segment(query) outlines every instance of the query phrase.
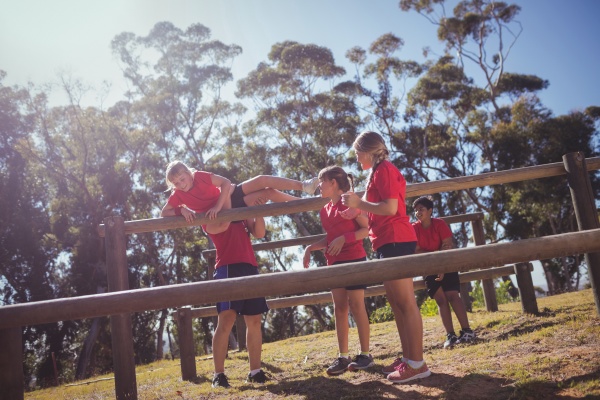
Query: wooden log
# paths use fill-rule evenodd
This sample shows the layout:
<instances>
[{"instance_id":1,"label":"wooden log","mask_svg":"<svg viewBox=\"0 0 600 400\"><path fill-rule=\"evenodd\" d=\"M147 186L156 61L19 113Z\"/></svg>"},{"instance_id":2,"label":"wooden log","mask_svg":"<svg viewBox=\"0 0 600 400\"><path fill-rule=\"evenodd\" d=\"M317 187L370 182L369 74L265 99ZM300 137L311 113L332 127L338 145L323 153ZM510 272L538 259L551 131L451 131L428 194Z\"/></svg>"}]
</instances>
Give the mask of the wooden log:
<instances>
[{"instance_id":1,"label":"wooden log","mask_svg":"<svg viewBox=\"0 0 600 400\"><path fill-rule=\"evenodd\" d=\"M407 185L406 194L407 198L436 193L461 190L492 185L531 180L555 176L565 175L566 171L562 162L481 174L477 175L411 184ZM257 216L274 216L297 213L298 212L319 210L330 199L310 198L282 203L275 203L252 207L220 211L218 218L213 221L230 221ZM182 217L166 217L125 222L125 230L126 234L157 231L184 227L197 226L207 223L209 219L201 218L190 224ZM588 170L600 170L600 157L586 159ZM98 228L98 235L104 236L105 227L102 223Z\"/></svg>"},{"instance_id":2,"label":"wooden log","mask_svg":"<svg viewBox=\"0 0 600 400\"><path fill-rule=\"evenodd\" d=\"M25 388L24 383L23 358L22 347L23 349L22 338L22 327L14 327L0 330L0 398L10 400L20 400L24 399Z\"/></svg>"},{"instance_id":3,"label":"wooden log","mask_svg":"<svg viewBox=\"0 0 600 400\"><path fill-rule=\"evenodd\" d=\"M197 378L197 373L195 361L195 353L193 333L193 317L191 313L191 307L188 306L177 309L178 332L180 353L182 380L193 381Z\"/></svg>"},{"instance_id":4,"label":"wooden log","mask_svg":"<svg viewBox=\"0 0 600 400\"><path fill-rule=\"evenodd\" d=\"M580 231L600 228L600 223L595 203L594 195L587 170L586 159L581 152L565 154L563 160L574 206L578 227ZM585 258L589 273L589 277L595 301L598 316L600 316L600 253L586 253Z\"/></svg>"},{"instance_id":5,"label":"wooden log","mask_svg":"<svg viewBox=\"0 0 600 400\"><path fill-rule=\"evenodd\" d=\"M257 276L165 286L60 299L11 305L0 307L0 329L17 326L21 326L117 314L179 307L192 304L203 304L226 300L233 300L280 295L289 295L322 291L332 287L379 283L383 281L456 271L460 272L519 262L571 255L579 253L600 251L600 229L568 233L507 243L500 243L385 259L281 273L262 274Z\"/></svg>"},{"instance_id":6,"label":"wooden log","mask_svg":"<svg viewBox=\"0 0 600 400\"><path fill-rule=\"evenodd\" d=\"M135 363L133 345L132 323L129 313L111 314L110 320L115 386L115 395L118 400L137 399L137 390L135 370ZM105 243L106 253L108 292L128 291L129 287L126 248L126 238L124 230L124 221L122 217L114 216L105 218L106 234Z\"/></svg>"},{"instance_id":7,"label":"wooden log","mask_svg":"<svg viewBox=\"0 0 600 400\"><path fill-rule=\"evenodd\" d=\"M517 263L514 268L514 271L516 275L517 283L523 312L529 314L537 315L539 314L536 297L530 270L530 263Z\"/></svg>"},{"instance_id":8,"label":"wooden log","mask_svg":"<svg viewBox=\"0 0 600 400\"><path fill-rule=\"evenodd\" d=\"M267 299L267 303L270 309L276 309L292 307L303 305L308 305L328 303L332 303L331 293L329 292L311 294L273 299ZM514 266L499 267L479 270L459 274L460 283L465 283L486 278L494 278L507 275L514 273ZM207 306L209 307L193 308L190 311L192 318L200 318L214 316L218 314L215 306ZM364 294L365 298L375 296L386 295L384 285L375 285L367 288ZM417 279L413 281L413 288L415 291L425 289L425 282L421 279ZM532 266L529 265L532 271Z\"/></svg>"},{"instance_id":9,"label":"wooden log","mask_svg":"<svg viewBox=\"0 0 600 400\"><path fill-rule=\"evenodd\" d=\"M498 306L494 283L492 279L482 279L482 286L486 308L490 312L494 312L498 311ZM476 220L471 223L473 232L474 240L476 246L485 245L485 238L484 233L483 224L481 220Z\"/></svg>"}]
</instances>

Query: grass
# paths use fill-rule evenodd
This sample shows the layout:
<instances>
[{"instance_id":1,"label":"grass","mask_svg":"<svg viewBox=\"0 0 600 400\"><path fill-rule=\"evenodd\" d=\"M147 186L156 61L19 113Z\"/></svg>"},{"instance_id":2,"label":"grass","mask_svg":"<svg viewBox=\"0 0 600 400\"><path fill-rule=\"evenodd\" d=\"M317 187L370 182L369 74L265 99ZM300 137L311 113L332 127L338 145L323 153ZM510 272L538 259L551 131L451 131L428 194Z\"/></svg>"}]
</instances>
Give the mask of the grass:
<instances>
[{"instance_id":1,"label":"grass","mask_svg":"<svg viewBox=\"0 0 600 400\"><path fill-rule=\"evenodd\" d=\"M337 341L334 331L264 344L263 349L263 367L273 378L266 386L246 384L245 377L248 372L247 353L231 352L226 363L226 371L233 388L216 390L211 387L212 361L209 357L197 357L198 378L193 382L181 381L180 362L165 360L136 368L138 399L229 399L234 398L257 399L364 399L387 398L420 399L424 398L463 399L600 398L600 323L591 290L538 299L539 316L523 315L520 303L501 304L498 312L490 313L478 308L468 317L478 336L475 343L456 347L452 350L443 350L444 331L438 316L423 318L425 358L433 373L431 377L405 385L392 385L379 371L382 366L393 361L399 350L399 341L394 322L371 324L371 350L377 365L366 371L347 373L334 378L328 377L324 370L337 354ZM114 380L110 374L68 385L25 393L25 398L33 400L86 399L114 399ZM356 330L350 329L350 346L358 346Z\"/></svg>"}]
</instances>

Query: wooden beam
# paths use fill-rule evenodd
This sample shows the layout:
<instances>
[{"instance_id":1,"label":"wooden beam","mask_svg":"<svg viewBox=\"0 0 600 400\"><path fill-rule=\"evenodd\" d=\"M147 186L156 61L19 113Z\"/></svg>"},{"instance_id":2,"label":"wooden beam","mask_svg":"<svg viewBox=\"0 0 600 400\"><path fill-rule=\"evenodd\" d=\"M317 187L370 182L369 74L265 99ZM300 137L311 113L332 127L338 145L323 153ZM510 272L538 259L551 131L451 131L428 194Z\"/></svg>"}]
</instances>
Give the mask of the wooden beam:
<instances>
[{"instance_id":1,"label":"wooden beam","mask_svg":"<svg viewBox=\"0 0 600 400\"><path fill-rule=\"evenodd\" d=\"M221 301L280 295L289 295L327 290L332 287L348 286L359 284L375 284L390 280L457 271L461 272L512 263L600 251L600 229L596 229L531 239L429 253L420 254L319 268L213 281L208 281L116 292L53 300L10 305L0 307L0 329L109 315L180 307L192 304L203 304Z\"/></svg>"}]
</instances>

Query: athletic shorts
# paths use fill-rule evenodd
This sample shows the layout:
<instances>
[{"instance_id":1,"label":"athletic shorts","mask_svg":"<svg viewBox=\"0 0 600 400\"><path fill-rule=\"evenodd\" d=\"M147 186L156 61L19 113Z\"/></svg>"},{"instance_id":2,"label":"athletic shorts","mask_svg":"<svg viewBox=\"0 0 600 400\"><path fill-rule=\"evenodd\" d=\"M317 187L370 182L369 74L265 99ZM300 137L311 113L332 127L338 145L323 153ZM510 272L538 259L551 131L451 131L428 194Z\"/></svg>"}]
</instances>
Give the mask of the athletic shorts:
<instances>
[{"instance_id":1,"label":"athletic shorts","mask_svg":"<svg viewBox=\"0 0 600 400\"><path fill-rule=\"evenodd\" d=\"M428 294L432 299L440 286L444 292L455 291L460 292L460 283L459 276L458 272L449 272L451 273L446 273L441 281L436 281L437 275L430 275L425 277L424 279Z\"/></svg>"},{"instance_id":2,"label":"athletic shorts","mask_svg":"<svg viewBox=\"0 0 600 400\"><path fill-rule=\"evenodd\" d=\"M231 196L232 208L240 208L247 207L246 203L244 201L244 197L247 195L243 192L242 188L242 184L237 184Z\"/></svg>"},{"instance_id":3,"label":"athletic shorts","mask_svg":"<svg viewBox=\"0 0 600 400\"><path fill-rule=\"evenodd\" d=\"M417 241L413 242L402 242L388 243L379 247L376 251L376 257L379 259L383 259L402 256L414 254L416 249Z\"/></svg>"},{"instance_id":4,"label":"athletic shorts","mask_svg":"<svg viewBox=\"0 0 600 400\"><path fill-rule=\"evenodd\" d=\"M238 315L256 315L264 313L269 310L265 298L261 297L262 298L257 298L242 300L218 302L216 305L218 313L228 310L235 310ZM237 263L222 266L216 269L213 275L213 280L259 275L258 268L248 263Z\"/></svg>"},{"instance_id":5,"label":"athletic shorts","mask_svg":"<svg viewBox=\"0 0 600 400\"><path fill-rule=\"evenodd\" d=\"M336 265L348 263L351 263L365 261L367 260L366 256L358 259L352 260L338 261L333 263L332 265ZM355 286L350 286L344 288L347 290L362 290L366 289L369 285L353 285Z\"/></svg>"}]
</instances>

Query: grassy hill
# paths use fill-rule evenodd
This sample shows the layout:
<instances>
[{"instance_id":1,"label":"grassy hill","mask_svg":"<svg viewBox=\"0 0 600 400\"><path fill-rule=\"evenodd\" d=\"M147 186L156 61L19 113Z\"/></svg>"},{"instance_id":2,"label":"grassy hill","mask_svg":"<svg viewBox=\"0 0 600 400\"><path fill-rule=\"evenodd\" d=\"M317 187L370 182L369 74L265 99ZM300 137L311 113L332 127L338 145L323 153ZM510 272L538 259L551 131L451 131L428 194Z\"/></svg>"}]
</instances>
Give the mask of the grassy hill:
<instances>
[{"instance_id":1,"label":"grassy hill","mask_svg":"<svg viewBox=\"0 0 600 400\"><path fill-rule=\"evenodd\" d=\"M479 308L468 315L479 338L475 343L456 347L452 350L443 350L444 331L439 317L424 317L424 343L426 360L433 373L429 378L406 385L393 385L379 372L382 366L393 361L399 350L399 339L393 322L371 325L371 350L377 365L368 371L349 372L332 379L325 374L325 368L337 354L337 343L334 331L286 340L263 345L263 367L272 377L272 381L263 386L244 383L248 366L246 352L232 352L226 362L226 370L232 388L215 390L211 388L212 360L206 357L197 358L197 382L182 382L179 362L165 360L137 368L138 399L230 399L234 398L275 399L377 399L381 398L426 399L431 398L454 399L505 399L600 398L600 319L597 314L591 289L578 292L538 299L540 316L523 315L519 303L500 305L500 312L489 313ZM65 386L26 393L25 399L114 399L114 379L108 375ZM358 346L356 330L352 328L350 338L351 349Z\"/></svg>"}]
</instances>

